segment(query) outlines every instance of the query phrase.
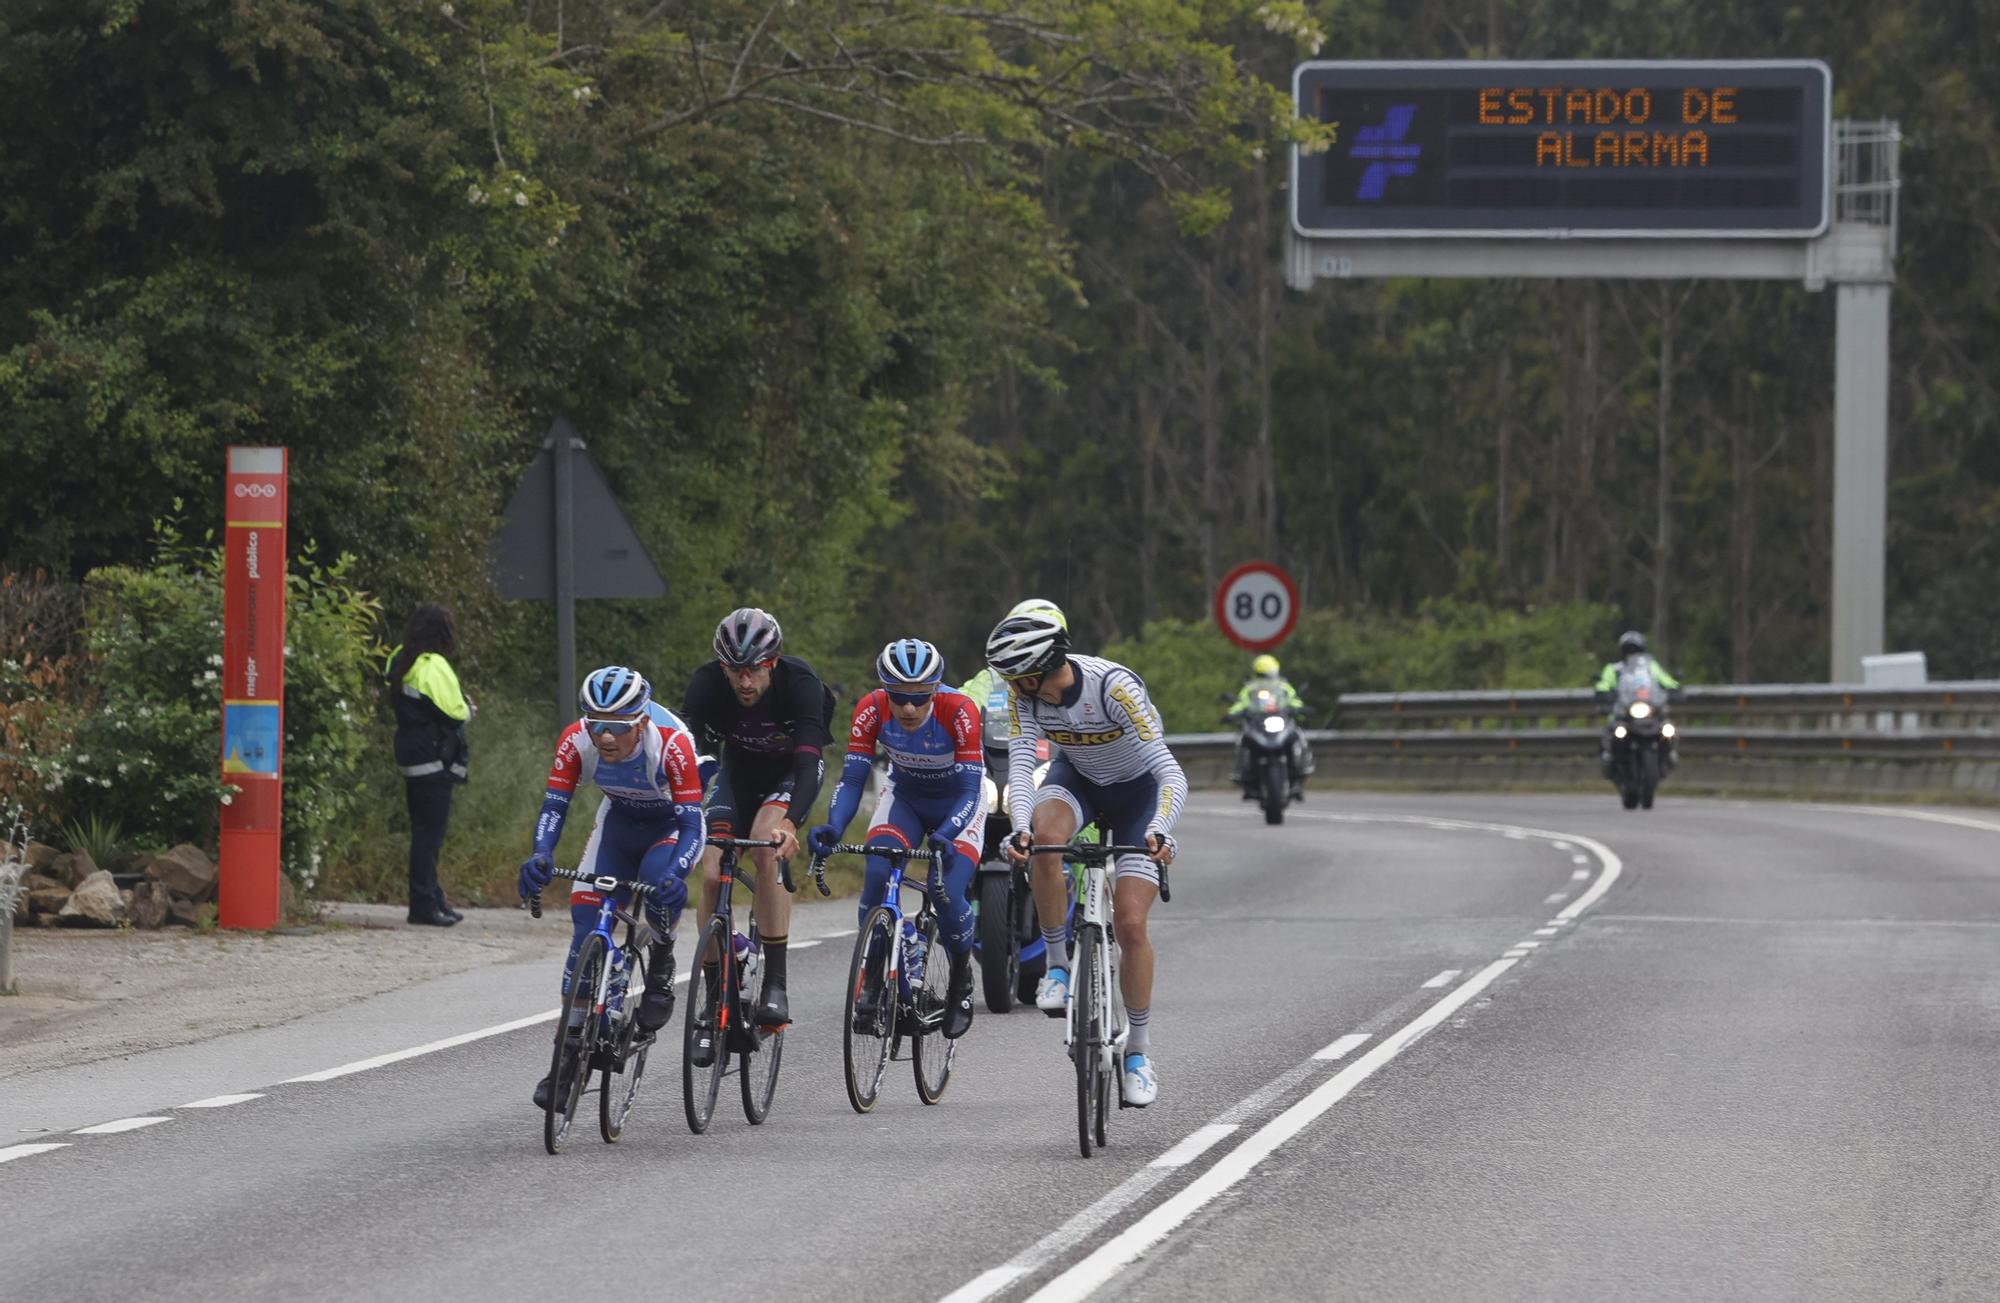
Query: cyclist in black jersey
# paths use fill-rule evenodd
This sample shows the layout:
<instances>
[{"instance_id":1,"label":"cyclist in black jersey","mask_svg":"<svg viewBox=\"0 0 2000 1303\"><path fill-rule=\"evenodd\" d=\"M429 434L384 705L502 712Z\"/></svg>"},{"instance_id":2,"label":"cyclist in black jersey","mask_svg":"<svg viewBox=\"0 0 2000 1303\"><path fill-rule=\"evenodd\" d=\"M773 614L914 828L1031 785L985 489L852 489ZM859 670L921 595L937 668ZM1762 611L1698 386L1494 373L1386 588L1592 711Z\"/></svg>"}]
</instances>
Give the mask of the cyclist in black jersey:
<instances>
[{"instance_id":1,"label":"cyclist in black jersey","mask_svg":"<svg viewBox=\"0 0 2000 1303\"><path fill-rule=\"evenodd\" d=\"M835 698L805 661L782 654L783 636L777 620L758 608L741 608L723 619L713 640L716 659L697 670L688 685L680 714L704 753L721 755L705 808L710 835L780 840L779 847L749 851L756 866L755 910L767 964L762 1000L752 1015L760 1026L783 1026L790 1020L786 995L786 956L791 901L778 877L777 862L797 851L797 832L811 810L821 785ZM713 911L718 891L721 851L712 847L703 855L704 911Z\"/></svg>"}]
</instances>

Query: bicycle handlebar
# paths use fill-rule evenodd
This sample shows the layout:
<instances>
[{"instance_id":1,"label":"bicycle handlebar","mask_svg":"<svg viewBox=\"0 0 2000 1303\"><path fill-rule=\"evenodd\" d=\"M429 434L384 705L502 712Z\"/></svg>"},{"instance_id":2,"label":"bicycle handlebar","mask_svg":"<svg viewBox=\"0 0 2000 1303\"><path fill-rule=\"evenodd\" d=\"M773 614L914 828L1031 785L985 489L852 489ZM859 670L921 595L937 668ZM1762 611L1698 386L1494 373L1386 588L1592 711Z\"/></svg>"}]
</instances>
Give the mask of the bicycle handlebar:
<instances>
[{"instance_id":1,"label":"bicycle handlebar","mask_svg":"<svg viewBox=\"0 0 2000 1303\"><path fill-rule=\"evenodd\" d=\"M1085 864L1101 864L1115 856L1130 854L1142 855L1151 858L1153 854L1152 848L1144 846L1127 846L1092 843L1066 843L1062 844L1030 844L1027 854L1061 854L1065 859ZM1159 899L1164 903L1172 901L1169 883L1168 865L1157 863Z\"/></svg>"},{"instance_id":2,"label":"bicycle handlebar","mask_svg":"<svg viewBox=\"0 0 2000 1303\"><path fill-rule=\"evenodd\" d=\"M602 883L612 883L609 888L600 888L609 894L618 890L630 890L635 903L659 889L650 884L637 880L623 880L610 875L597 875L560 867L552 867L550 876L579 882ZM539 891L529 898L527 904L533 918L539 919L542 915L541 897Z\"/></svg>"},{"instance_id":3,"label":"bicycle handlebar","mask_svg":"<svg viewBox=\"0 0 2000 1303\"><path fill-rule=\"evenodd\" d=\"M821 895L830 896L831 892L825 880L824 868L826 859L832 855L840 853L883 856L906 864L910 862L932 862L939 858L934 852L907 847L845 843L837 843L823 855L815 854L810 863L810 872Z\"/></svg>"},{"instance_id":4,"label":"bicycle handlebar","mask_svg":"<svg viewBox=\"0 0 2000 1303\"><path fill-rule=\"evenodd\" d=\"M708 846L737 849L764 848L775 848L781 844L777 839L747 839L732 837L709 836L706 841Z\"/></svg>"}]
</instances>

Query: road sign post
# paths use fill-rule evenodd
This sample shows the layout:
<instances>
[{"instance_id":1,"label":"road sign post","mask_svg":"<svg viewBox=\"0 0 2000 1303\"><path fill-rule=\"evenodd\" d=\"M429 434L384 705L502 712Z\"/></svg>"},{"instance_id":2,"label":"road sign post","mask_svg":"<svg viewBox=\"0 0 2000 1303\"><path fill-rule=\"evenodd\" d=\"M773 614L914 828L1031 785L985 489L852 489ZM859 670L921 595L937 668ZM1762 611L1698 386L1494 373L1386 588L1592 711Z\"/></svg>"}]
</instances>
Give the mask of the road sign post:
<instances>
[{"instance_id":1,"label":"road sign post","mask_svg":"<svg viewBox=\"0 0 2000 1303\"><path fill-rule=\"evenodd\" d=\"M218 924L224 928L271 929L279 920L282 815L282 764L288 486L288 451L281 447L229 447L226 454L221 768L223 781L232 788L220 810Z\"/></svg>"},{"instance_id":2,"label":"road sign post","mask_svg":"<svg viewBox=\"0 0 2000 1303\"><path fill-rule=\"evenodd\" d=\"M1282 568L1264 561L1250 561L1236 567L1223 578L1216 591L1213 611L1217 625L1232 642L1246 650L1260 652L1280 646L1295 628L1300 607L1297 591L1291 578Z\"/></svg>"}]
</instances>

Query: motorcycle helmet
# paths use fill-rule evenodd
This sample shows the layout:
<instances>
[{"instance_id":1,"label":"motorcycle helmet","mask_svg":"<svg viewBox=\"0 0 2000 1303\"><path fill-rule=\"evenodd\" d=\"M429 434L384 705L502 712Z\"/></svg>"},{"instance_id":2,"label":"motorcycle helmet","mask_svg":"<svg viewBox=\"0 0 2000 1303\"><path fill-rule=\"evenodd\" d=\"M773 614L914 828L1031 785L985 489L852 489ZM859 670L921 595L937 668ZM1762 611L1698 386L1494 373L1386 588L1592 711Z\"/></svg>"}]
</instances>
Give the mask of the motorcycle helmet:
<instances>
[{"instance_id":1,"label":"motorcycle helmet","mask_svg":"<svg viewBox=\"0 0 2000 1303\"><path fill-rule=\"evenodd\" d=\"M1253 660L1251 668L1254 676L1265 677L1276 676L1280 670L1280 664L1276 657L1269 654L1263 654L1258 656Z\"/></svg>"},{"instance_id":2,"label":"motorcycle helmet","mask_svg":"<svg viewBox=\"0 0 2000 1303\"><path fill-rule=\"evenodd\" d=\"M1635 630L1628 630L1619 636L1619 653L1621 657L1647 653L1647 643L1643 634Z\"/></svg>"}]
</instances>

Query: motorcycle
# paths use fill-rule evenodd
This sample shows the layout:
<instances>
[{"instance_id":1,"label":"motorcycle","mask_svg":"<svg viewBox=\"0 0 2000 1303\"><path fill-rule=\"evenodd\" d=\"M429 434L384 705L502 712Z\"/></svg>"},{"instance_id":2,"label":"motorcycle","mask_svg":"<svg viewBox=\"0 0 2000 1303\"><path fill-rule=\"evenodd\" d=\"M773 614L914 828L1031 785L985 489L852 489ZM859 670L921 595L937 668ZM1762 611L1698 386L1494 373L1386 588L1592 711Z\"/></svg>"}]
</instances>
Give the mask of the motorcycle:
<instances>
[{"instance_id":1,"label":"motorcycle","mask_svg":"<svg viewBox=\"0 0 2000 1303\"><path fill-rule=\"evenodd\" d=\"M1276 692L1263 687L1252 691L1247 708L1232 717L1241 730L1239 779L1246 798L1261 804L1267 825L1281 824L1301 775L1294 774L1302 741L1296 714Z\"/></svg>"},{"instance_id":2,"label":"motorcycle","mask_svg":"<svg viewBox=\"0 0 2000 1303\"><path fill-rule=\"evenodd\" d=\"M1668 718L1669 693L1656 682L1649 657L1635 656L1627 658L1619 670L1612 708L1604 765L1605 776L1618 788L1624 809L1652 809L1659 783L1676 765L1675 726Z\"/></svg>"},{"instance_id":3,"label":"motorcycle","mask_svg":"<svg viewBox=\"0 0 2000 1303\"><path fill-rule=\"evenodd\" d=\"M1002 846L1012 829L1008 809L1008 726L1003 687L984 710L982 747L993 800L985 822L981 862L977 869L973 892L977 923L974 943L980 966L985 1004L994 1013L1008 1013L1016 1002L1030 1002L1047 967L1047 955L1026 867L1013 865ZM1048 768L1047 743L1038 743L1038 761L1033 780L1038 787Z\"/></svg>"}]
</instances>

